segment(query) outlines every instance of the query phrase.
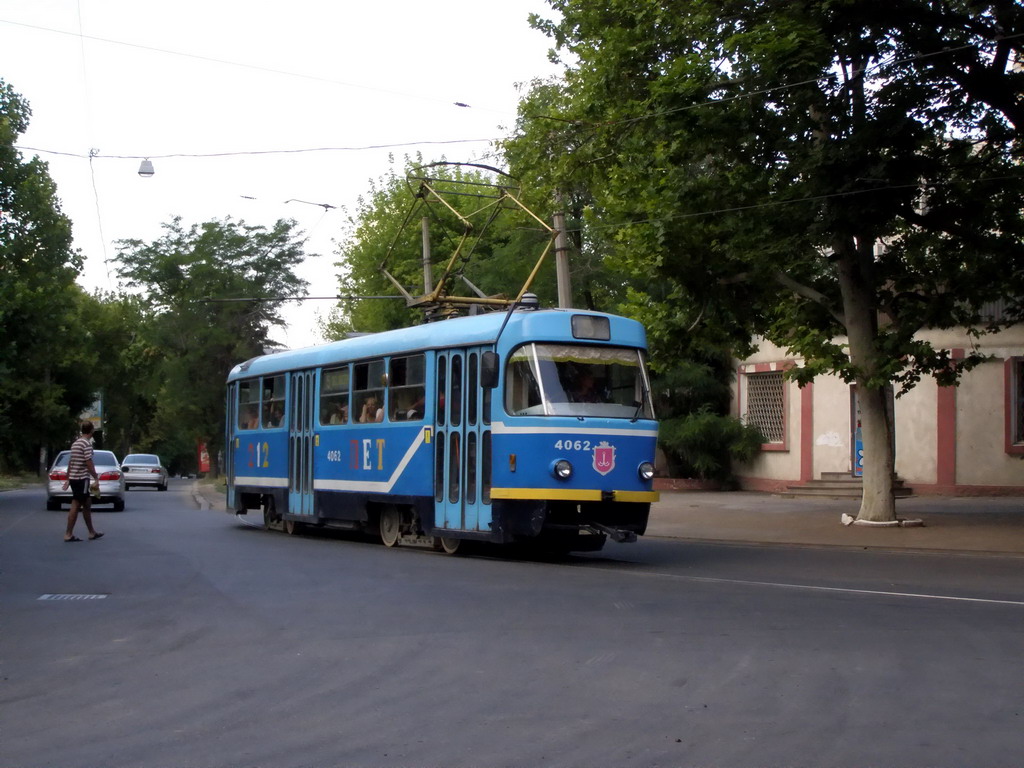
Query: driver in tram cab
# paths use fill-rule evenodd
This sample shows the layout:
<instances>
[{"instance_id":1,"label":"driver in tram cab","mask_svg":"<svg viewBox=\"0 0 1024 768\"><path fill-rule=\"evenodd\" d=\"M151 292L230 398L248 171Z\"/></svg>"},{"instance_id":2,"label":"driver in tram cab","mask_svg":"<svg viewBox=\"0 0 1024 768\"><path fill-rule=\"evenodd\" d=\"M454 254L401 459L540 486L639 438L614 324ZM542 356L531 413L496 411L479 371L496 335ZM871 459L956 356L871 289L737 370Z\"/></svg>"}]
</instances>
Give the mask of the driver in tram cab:
<instances>
[{"instance_id":1,"label":"driver in tram cab","mask_svg":"<svg viewBox=\"0 0 1024 768\"><path fill-rule=\"evenodd\" d=\"M593 374L589 371L584 369L577 375L574 388L571 394L572 401L579 403L596 403L603 402L604 400L597 388Z\"/></svg>"}]
</instances>

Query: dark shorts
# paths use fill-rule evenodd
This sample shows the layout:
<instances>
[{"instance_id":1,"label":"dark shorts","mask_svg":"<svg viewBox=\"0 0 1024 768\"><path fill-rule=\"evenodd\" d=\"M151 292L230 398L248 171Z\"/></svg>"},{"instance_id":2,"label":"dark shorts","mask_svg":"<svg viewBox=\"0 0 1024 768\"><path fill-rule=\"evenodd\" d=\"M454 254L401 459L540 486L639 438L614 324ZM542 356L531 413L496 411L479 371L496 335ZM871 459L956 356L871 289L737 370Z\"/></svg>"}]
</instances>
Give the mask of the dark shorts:
<instances>
[{"instance_id":1,"label":"dark shorts","mask_svg":"<svg viewBox=\"0 0 1024 768\"><path fill-rule=\"evenodd\" d=\"M90 478L86 478L69 480L69 486L73 499L83 503L89 499L90 491Z\"/></svg>"}]
</instances>

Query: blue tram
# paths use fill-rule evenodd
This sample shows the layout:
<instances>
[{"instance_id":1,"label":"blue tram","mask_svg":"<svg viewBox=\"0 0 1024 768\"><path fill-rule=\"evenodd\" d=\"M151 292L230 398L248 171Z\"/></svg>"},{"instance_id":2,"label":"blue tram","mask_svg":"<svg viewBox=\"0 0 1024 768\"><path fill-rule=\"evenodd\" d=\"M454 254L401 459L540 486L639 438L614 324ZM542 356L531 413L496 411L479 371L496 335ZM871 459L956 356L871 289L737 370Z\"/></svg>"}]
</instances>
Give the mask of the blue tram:
<instances>
[{"instance_id":1,"label":"blue tram","mask_svg":"<svg viewBox=\"0 0 1024 768\"><path fill-rule=\"evenodd\" d=\"M229 512L241 514L260 509L265 526L293 533L302 526L328 526L377 532L386 545L417 544L455 552L462 541L473 539L501 543L530 541L562 552L599 550L607 540L632 541L646 530L650 504L658 498L652 487L657 432L646 365L646 335L639 322L593 311L520 309L458 318L254 358L233 368L227 380L226 468Z\"/></svg>"}]
</instances>

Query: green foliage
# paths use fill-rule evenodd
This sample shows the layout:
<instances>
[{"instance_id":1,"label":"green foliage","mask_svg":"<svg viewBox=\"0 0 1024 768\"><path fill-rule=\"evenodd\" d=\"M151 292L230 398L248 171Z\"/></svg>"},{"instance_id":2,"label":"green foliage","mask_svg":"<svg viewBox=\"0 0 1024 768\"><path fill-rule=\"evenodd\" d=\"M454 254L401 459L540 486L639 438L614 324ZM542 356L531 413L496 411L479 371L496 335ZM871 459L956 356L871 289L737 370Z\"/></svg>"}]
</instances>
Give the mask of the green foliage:
<instances>
[{"instance_id":1,"label":"green foliage","mask_svg":"<svg viewBox=\"0 0 1024 768\"><path fill-rule=\"evenodd\" d=\"M206 443L212 457L222 448L224 416L224 381L232 366L266 352L270 326L283 324L280 312L284 297L303 296L307 284L293 273L305 256L291 221L280 221L271 229L228 220L207 222L184 230L179 217L164 225L165 235L152 243L131 240L119 242L118 275L131 287L143 290L140 307L122 306L129 316L137 309L145 316L127 349L125 365L137 365L140 373L150 372L137 381L146 414L132 414L137 424L146 423L137 449L155 450L176 470L194 470L197 442ZM129 391L121 394L131 400Z\"/></svg>"},{"instance_id":2,"label":"green foliage","mask_svg":"<svg viewBox=\"0 0 1024 768\"><path fill-rule=\"evenodd\" d=\"M225 376L233 365L266 351L270 326L282 324L280 298L303 295L306 286L293 272L304 256L292 221L280 221L271 229L214 221L185 229L178 218L165 226L165 235L151 244L131 239L120 243L118 274L137 295L87 295L74 283L83 261L71 248L71 222L62 214L46 164L37 159L24 162L13 144L28 126L29 106L0 80L0 472L36 467L40 448L62 449L74 434L78 415L101 393L104 401L103 445L122 455L130 450L156 450L176 471L194 470L196 442L204 441L214 456L222 443Z\"/></svg>"},{"instance_id":3,"label":"green foliage","mask_svg":"<svg viewBox=\"0 0 1024 768\"><path fill-rule=\"evenodd\" d=\"M656 394L657 412L661 421L659 441L668 461L668 470L671 476L678 477L724 480L729 478L732 461L749 461L760 449L763 439L756 427L745 426L738 420L728 415L730 361L727 355L721 354L704 362L680 361L655 375L652 385Z\"/></svg>"},{"instance_id":4,"label":"green foliage","mask_svg":"<svg viewBox=\"0 0 1024 768\"><path fill-rule=\"evenodd\" d=\"M570 266L573 305L594 310L619 313L640 319L649 308L629 293L631 285L642 287L649 284L648 280L635 274L619 259L614 247L615 232L603 225L601 205L593 190L604 183L598 166L588 155L590 138L570 117L573 103L566 83L556 80L538 81L531 83L528 91L520 102L515 130L512 136L500 143L500 148L513 176L523 180L525 202L536 210L558 210L565 213L567 234L572 248Z\"/></svg>"},{"instance_id":5,"label":"green foliage","mask_svg":"<svg viewBox=\"0 0 1024 768\"><path fill-rule=\"evenodd\" d=\"M153 321L140 296L125 294L99 294L83 297L81 317L82 326L89 329L89 356L83 365L93 383L93 391L101 394L103 399L103 446L121 457L131 451L147 450L152 447L145 442L159 387L158 365L163 355L152 345Z\"/></svg>"},{"instance_id":6,"label":"green foliage","mask_svg":"<svg viewBox=\"0 0 1024 768\"><path fill-rule=\"evenodd\" d=\"M383 265L412 297L424 294L421 217L427 217L430 223L432 281L436 285L463 238L465 227L450 209L422 189L418 178L429 177L428 185L473 226L454 263L450 294L462 296L475 295L462 278L466 279L487 296L513 298L525 282L549 240L546 230L507 200L497 209L493 184L514 185L508 178L477 168L445 164L423 165L406 160L406 174L399 178L394 169L371 186L369 193L360 199L339 255L340 293L352 296L396 296L392 299L366 299L341 304L328 326L328 334L336 339L351 331L370 332L422 323L423 310L409 308L398 298L401 294L382 272ZM555 302L554 255L551 251L531 289L545 304Z\"/></svg>"},{"instance_id":7,"label":"green foliage","mask_svg":"<svg viewBox=\"0 0 1024 768\"><path fill-rule=\"evenodd\" d=\"M678 477L692 477L704 479L727 480L730 474L731 460L748 461L757 456L764 438L756 427L745 425L735 418L717 413L707 406L697 411L682 417L663 419L659 431L659 439L670 457L669 468L671 475Z\"/></svg>"},{"instance_id":8,"label":"green foliage","mask_svg":"<svg viewBox=\"0 0 1024 768\"><path fill-rule=\"evenodd\" d=\"M894 519L892 426L882 405L886 388L896 382L904 392L926 375L948 384L981 359L976 353L957 365L918 334L925 329L967 327L977 334L998 330L1024 318L1024 191L1020 131L1024 123L1024 5L1018 2L959 0L898 0L882 3L820 0L548 0L560 18L532 22L550 36L567 66L562 83L536 84L523 103L509 152L538 161L560 189L586 188L585 217L590 232L603 232L604 261L625 275L625 311L648 323L655 369L669 369L670 361L728 345L742 356L757 333L807 361L798 379L829 371L860 386L865 444L870 446L861 515L870 520ZM985 317L985 304L999 300L1008 307L1001 317Z\"/></svg>"},{"instance_id":9,"label":"green foliage","mask_svg":"<svg viewBox=\"0 0 1024 768\"><path fill-rule=\"evenodd\" d=\"M0 472L34 467L40 447L63 444L74 428L74 416L93 399L82 371L88 331L77 321L81 292L73 281L81 267L81 256L71 248L71 223L61 211L55 188L46 164L37 158L25 162L13 144L27 128L31 113L27 104L0 79Z\"/></svg>"},{"instance_id":10,"label":"green foliage","mask_svg":"<svg viewBox=\"0 0 1024 768\"><path fill-rule=\"evenodd\" d=\"M909 387L922 375L955 376L944 353L913 337L921 329L971 325L985 332L1020 319L1024 294L1024 189L1020 175L1023 73L1019 66L1024 43L1024 10L1019 3L907 0L894 3L725 0L650 3L643 0L552 0L560 21L534 19L571 63L561 84L537 83L522 104L510 151L542 166L562 188L588 190L585 218L606 233L604 261L627 275L628 294L622 308L647 322L656 360L690 354L691 349L733 344L740 353L753 330L807 358L814 370L830 370L874 389L894 380ZM986 324L979 308L996 299L1008 299L1011 310L1001 322ZM855 355L832 341L843 334L860 346Z\"/></svg>"}]
</instances>

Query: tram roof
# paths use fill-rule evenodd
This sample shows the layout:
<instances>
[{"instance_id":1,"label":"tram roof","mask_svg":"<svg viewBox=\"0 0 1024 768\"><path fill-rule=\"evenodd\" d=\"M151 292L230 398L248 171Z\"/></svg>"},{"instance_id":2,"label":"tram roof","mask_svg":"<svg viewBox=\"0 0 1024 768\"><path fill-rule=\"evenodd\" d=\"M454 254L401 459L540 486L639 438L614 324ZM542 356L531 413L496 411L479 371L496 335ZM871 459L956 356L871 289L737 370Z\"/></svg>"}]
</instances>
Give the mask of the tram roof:
<instances>
[{"instance_id":1,"label":"tram roof","mask_svg":"<svg viewBox=\"0 0 1024 768\"><path fill-rule=\"evenodd\" d=\"M313 368L350 361L436 349L493 344L506 317L507 312L492 312L482 315L454 318L416 326L354 337L300 349L286 350L255 358L235 366L228 375L229 380L294 370ZM586 315L608 317L611 325L611 340L586 342L646 348L646 336L642 325L635 320L603 313L561 309L514 311L502 333L501 347L506 348L527 339L538 341L574 341L571 329L571 316Z\"/></svg>"}]
</instances>

